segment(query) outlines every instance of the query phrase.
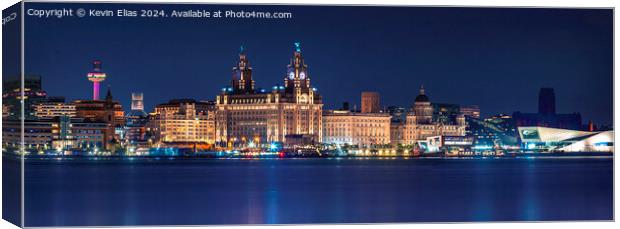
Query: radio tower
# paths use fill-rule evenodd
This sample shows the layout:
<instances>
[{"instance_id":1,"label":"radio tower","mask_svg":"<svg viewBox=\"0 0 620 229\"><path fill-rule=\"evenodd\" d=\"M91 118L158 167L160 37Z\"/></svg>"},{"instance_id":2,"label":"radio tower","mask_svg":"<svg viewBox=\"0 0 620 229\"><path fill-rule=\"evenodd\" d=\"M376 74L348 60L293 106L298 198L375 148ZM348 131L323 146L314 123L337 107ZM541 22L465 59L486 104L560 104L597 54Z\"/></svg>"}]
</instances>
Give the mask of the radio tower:
<instances>
[{"instance_id":1,"label":"radio tower","mask_svg":"<svg viewBox=\"0 0 620 229\"><path fill-rule=\"evenodd\" d=\"M99 98L100 82L105 80L106 76L106 75L102 70L101 66L102 62L98 60L94 60L96 61L93 61L93 69L92 71L88 73L87 78L88 76L88 80L93 82L93 100L99 100Z\"/></svg>"}]
</instances>

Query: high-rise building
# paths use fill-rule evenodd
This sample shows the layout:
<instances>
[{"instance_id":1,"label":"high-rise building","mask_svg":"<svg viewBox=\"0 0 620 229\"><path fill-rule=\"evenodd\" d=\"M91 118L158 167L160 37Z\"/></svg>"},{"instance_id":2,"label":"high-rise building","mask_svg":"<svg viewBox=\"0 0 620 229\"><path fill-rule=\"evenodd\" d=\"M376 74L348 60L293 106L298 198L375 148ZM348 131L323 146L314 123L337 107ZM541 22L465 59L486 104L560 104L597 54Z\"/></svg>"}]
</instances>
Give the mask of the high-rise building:
<instances>
[{"instance_id":1,"label":"high-rise building","mask_svg":"<svg viewBox=\"0 0 620 229\"><path fill-rule=\"evenodd\" d=\"M124 134L124 138L126 145L139 146L145 145L148 137L147 134L147 129L146 125L148 121L148 115L144 112L143 97L143 93L132 93L131 110L125 117Z\"/></svg>"},{"instance_id":2,"label":"high-rise building","mask_svg":"<svg viewBox=\"0 0 620 229\"><path fill-rule=\"evenodd\" d=\"M132 99L131 104L131 110L140 111L144 111L143 94L144 93L132 93L131 96Z\"/></svg>"},{"instance_id":3,"label":"high-rise building","mask_svg":"<svg viewBox=\"0 0 620 229\"><path fill-rule=\"evenodd\" d=\"M3 105L7 105L11 112L9 114L6 118L9 119L20 119L22 112L21 113L22 105L22 97L23 99L24 118L27 120L36 119L34 114L33 105L45 102L48 94L43 90L41 76L37 75L26 75L23 80L24 82L24 88L23 93L21 83L22 81L20 76L10 76L4 79L3 80Z\"/></svg>"},{"instance_id":4,"label":"high-rise building","mask_svg":"<svg viewBox=\"0 0 620 229\"><path fill-rule=\"evenodd\" d=\"M554 89L552 88L541 88L539 92L538 111L538 113L543 114L556 114L555 97Z\"/></svg>"},{"instance_id":5,"label":"high-rise building","mask_svg":"<svg viewBox=\"0 0 620 229\"><path fill-rule=\"evenodd\" d=\"M323 142L330 144L342 144L357 145L361 147L369 147L375 145L390 144L390 124L391 116L386 113L360 113L347 111L331 110L323 112Z\"/></svg>"},{"instance_id":6,"label":"high-rise building","mask_svg":"<svg viewBox=\"0 0 620 229\"><path fill-rule=\"evenodd\" d=\"M361 93L361 109L362 113L376 113L380 112L380 97L379 93L375 92L372 92L366 91Z\"/></svg>"},{"instance_id":7,"label":"high-rise building","mask_svg":"<svg viewBox=\"0 0 620 229\"><path fill-rule=\"evenodd\" d=\"M93 61L93 70L87 74L88 80L92 82L93 82L93 100L99 100L100 84L100 82L104 81L106 77L106 75L102 70L102 65L101 61L97 60Z\"/></svg>"},{"instance_id":8,"label":"high-rise building","mask_svg":"<svg viewBox=\"0 0 620 229\"><path fill-rule=\"evenodd\" d=\"M284 86L274 86L271 91L254 88L254 81L246 52L242 49L237 63L233 69L232 85L222 89L221 93L216 97L216 141L222 146L228 146L251 145L255 146L266 145L272 142L287 142L287 137L298 139L311 139L315 142L320 142L321 138L322 108L322 99L315 88L311 87L308 67L305 63L299 43L295 43L295 48L284 78Z\"/></svg>"}]
</instances>

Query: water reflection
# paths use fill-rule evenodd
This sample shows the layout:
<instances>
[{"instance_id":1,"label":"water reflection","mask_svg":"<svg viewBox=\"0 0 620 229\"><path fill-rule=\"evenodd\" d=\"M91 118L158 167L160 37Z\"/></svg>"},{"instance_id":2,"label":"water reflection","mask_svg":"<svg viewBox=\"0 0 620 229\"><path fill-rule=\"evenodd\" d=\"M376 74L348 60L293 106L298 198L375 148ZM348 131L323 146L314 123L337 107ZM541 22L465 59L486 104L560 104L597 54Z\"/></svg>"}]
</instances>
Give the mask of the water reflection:
<instances>
[{"instance_id":1,"label":"water reflection","mask_svg":"<svg viewBox=\"0 0 620 229\"><path fill-rule=\"evenodd\" d=\"M219 224L354 223L401 222L438 222L536 220L610 220L613 212L612 159L582 159L448 160L399 160L353 159L327 160L316 159L272 160L156 160L145 162L64 160L52 163L48 161L27 162L26 170L26 226L79 226Z\"/></svg>"}]
</instances>

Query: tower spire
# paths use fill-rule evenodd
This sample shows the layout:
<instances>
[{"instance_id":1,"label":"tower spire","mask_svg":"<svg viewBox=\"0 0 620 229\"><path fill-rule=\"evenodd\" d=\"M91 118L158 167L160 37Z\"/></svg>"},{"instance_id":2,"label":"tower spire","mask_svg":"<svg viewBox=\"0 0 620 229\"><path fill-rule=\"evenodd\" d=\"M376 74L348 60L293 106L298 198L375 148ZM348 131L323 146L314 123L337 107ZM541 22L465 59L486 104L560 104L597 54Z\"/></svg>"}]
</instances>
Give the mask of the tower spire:
<instances>
[{"instance_id":1,"label":"tower spire","mask_svg":"<svg viewBox=\"0 0 620 229\"><path fill-rule=\"evenodd\" d=\"M420 88L419 93L420 95L424 95L425 94L424 85L422 84Z\"/></svg>"},{"instance_id":2,"label":"tower spire","mask_svg":"<svg viewBox=\"0 0 620 229\"><path fill-rule=\"evenodd\" d=\"M108 84L107 90L106 99L111 99L113 98L111 92L110 86Z\"/></svg>"},{"instance_id":3,"label":"tower spire","mask_svg":"<svg viewBox=\"0 0 620 229\"><path fill-rule=\"evenodd\" d=\"M297 42L294 42L295 50L297 52L301 52L301 44L298 40Z\"/></svg>"}]
</instances>

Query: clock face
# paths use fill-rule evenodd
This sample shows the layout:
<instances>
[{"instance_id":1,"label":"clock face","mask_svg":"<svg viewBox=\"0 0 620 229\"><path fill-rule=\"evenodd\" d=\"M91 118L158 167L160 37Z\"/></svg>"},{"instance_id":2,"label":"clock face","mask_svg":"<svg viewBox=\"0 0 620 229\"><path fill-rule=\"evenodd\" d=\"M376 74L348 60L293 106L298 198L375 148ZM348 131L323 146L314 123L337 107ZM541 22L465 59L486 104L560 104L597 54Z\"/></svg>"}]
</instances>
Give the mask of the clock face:
<instances>
[{"instance_id":1,"label":"clock face","mask_svg":"<svg viewBox=\"0 0 620 229\"><path fill-rule=\"evenodd\" d=\"M305 72L301 72L300 74L300 78L303 79L305 79L306 75Z\"/></svg>"},{"instance_id":2,"label":"clock face","mask_svg":"<svg viewBox=\"0 0 620 229\"><path fill-rule=\"evenodd\" d=\"M291 71L290 73L289 71L289 76L288 74L289 79L294 79L295 75L295 73Z\"/></svg>"}]
</instances>

